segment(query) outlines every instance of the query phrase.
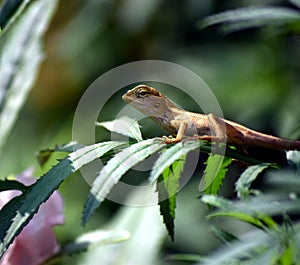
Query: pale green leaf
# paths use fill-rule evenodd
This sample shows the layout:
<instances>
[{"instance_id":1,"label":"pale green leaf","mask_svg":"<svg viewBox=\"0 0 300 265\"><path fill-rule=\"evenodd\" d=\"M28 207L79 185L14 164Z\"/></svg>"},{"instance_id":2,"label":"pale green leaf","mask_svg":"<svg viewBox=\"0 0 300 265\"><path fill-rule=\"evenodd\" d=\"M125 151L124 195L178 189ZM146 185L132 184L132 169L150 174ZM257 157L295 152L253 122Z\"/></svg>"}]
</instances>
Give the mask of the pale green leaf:
<instances>
[{"instance_id":1,"label":"pale green leaf","mask_svg":"<svg viewBox=\"0 0 300 265\"><path fill-rule=\"evenodd\" d=\"M74 240L74 242L67 245L62 248L58 254L59 255L68 255L84 251L101 246L118 243L128 240L130 238L130 234L128 231L119 229L117 230L113 229L115 230L98 230L86 233L80 236Z\"/></svg>"},{"instance_id":2,"label":"pale green leaf","mask_svg":"<svg viewBox=\"0 0 300 265\"><path fill-rule=\"evenodd\" d=\"M112 121L102 122L97 122L96 125L101 126L112 132L114 132L131 138L135 139L139 141L143 140L142 136L138 122L128 117L122 117L120 118Z\"/></svg>"},{"instance_id":3,"label":"pale green leaf","mask_svg":"<svg viewBox=\"0 0 300 265\"><path fill-rule=\"evenodd\" d=\"M201 146L200 145L199 141L188 141L184 142L180 142L172 146L163 152L160 156L156 161L151 172L150 176L149 181L153 184L166 168L168 168L172 163L188 153L193 150L197 149Z\"/></svg>"},{"instance_id":4,"label":"pale green leaf","mask_svg":"<svg viewBox=\"0 0 300 265\"><path fill-rule=\"evenodd\" d=\"M43 55L41 42L50 20L56 8L58 0L41 0L37 1L32 1L15 20L9 31L2 32L0 36L0 112L0 152L3 147L10 132L29 93L36 78L37 74Z\"/></svg>"},{"instance_id":5,"label":"pale green leaf","mask_svg":"<svg viewBox=\"0 0 300 265\"><path fill-rule=\"evenodd\" d=\"M232 23L228 25L236 25L235 27L231 27L230 31L243 29L251 27L263 26L268 25L280 24L289 22L300 21L300 12L297 11L290 8L279 7L252 6L254 7L248 7L240 8L235 10L231 10L216 14L205 18L198 23L198 27L202 28L221 23Z\"/></svg>"},{"instance_id":6,"label":"pale green leaf","mask_svg":"<svg viewBox=\"0 0 300 265\"><path fill-rule=\"evenodd\" d=\"M2 256L4 252L15 237L30 220L37 211L40 205L48 199L55 189L56 190L65 178L77 170L81 167L102 156L110 150L122 145L125 146L125 143L119 142L103 142L98 144L93 145L82 148L72 153L67 157L63 159L43 176L36 182L32 185L28 187L26 191L20 196L13 199L2 208L0 212L0 236L1 240L0 245L0 256Z\"/></svg>"},{"instance_id":7,"label":"pale green leaf","mask_svg":"<svg viewBox=\"0 0 300 265\"><path fill-rule=\"evenodd\" d=\"M159 213L159 209L157 205L153 205L150 207L119 207L118 211L109 219L104 229L113 230L119 229L129 231L130 231L130 239L123 243L103 247L101 245L87 251L82 257L78 265L100 265L109 264L113 265L117 264L144 265L149 265L160 264L161 258L160 252L164 243L166 236L166 232ZM134 205L138 200L141 205L148 204L148 199L143 190L139 189L135 189L124 201L124 205Z\"/></svg>"},{"instance_id":8,"label":"pale green leaf","mask_svg":"<svg viewBox=\"0 0 300 265\"><path fill-rule=\"evenodd\" d=\"M238 180L235 185L236 187L237 195L239 198L243 198L248 197L251 193L250 187L252 182L254 181L261 172L271 166L272 166L272 164L266 163L261 163L263 164L255 165L251 166L246 169L242 174Z\"/></svg>"},{"instance_id":9,"label":"pale green leaf","mask_svg":"<svg viewBox=\"0 0 300 265\"><path fill-rule=\"evenodd\" d=\"M221 186L222 182L225 177L227 170L228 172L228 167L231 163L233 159L230 158L215 154L211 154L206 162L206 168L204 172L203 180L204 181L200 183L199 188L200 190L204 190L205 194L217 194ZM202 185L203 182L203 187Z\"/></svg>"},{"instance_id":10,"label":"pale green leaf","mask_svg":"<svg viewBox=\"0 0 300 265\"><path fill-rule=\"evenodd\" d=\"M148 140L144 140L132 145L121 152L117 154L111 159L108 162L102 169L99 174L94 181L91 188L89 196L85 204L82 220L84 225L90 217L94 211L105 198L112 188L127 171L134 166L159 150L165 146L165 144L154 139L150 139Z\"/></svg>"}]
</instances>

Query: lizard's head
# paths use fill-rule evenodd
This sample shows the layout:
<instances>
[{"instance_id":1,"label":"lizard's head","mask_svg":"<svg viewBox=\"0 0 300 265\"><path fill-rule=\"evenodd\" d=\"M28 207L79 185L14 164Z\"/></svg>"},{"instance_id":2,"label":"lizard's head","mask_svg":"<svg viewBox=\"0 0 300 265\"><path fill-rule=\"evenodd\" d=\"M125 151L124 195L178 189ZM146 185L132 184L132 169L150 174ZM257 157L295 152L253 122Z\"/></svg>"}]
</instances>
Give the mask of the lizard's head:
<instances>
[{"instance_id":1,"label":"lizard's head","mask_svg":"<svg viewBox=\"0 0 300 265\"><path fill-rule=\"evenodd\" d=\"M154 88L146 85L138 85L123 95L122 98L125 102L131 105L160 124L162 126L169 126L169 122L173 119L173 113L171 109L176 106L172 102L167 99L164 95L159 92Z\"/></svg>"},{"instance_id":2,"label":"lizard's head","mask_svg":"<svg viewBox=\"0 0 300 265\"><path fill-rule=\"evenodd\" d=\"M154 88L146 85L139 85L128 91L122 97L123 100L148 116L155 116L159 115L169 107L168 102L168 101L164 95L159 92Z\"/></svg>"}]
</instances>

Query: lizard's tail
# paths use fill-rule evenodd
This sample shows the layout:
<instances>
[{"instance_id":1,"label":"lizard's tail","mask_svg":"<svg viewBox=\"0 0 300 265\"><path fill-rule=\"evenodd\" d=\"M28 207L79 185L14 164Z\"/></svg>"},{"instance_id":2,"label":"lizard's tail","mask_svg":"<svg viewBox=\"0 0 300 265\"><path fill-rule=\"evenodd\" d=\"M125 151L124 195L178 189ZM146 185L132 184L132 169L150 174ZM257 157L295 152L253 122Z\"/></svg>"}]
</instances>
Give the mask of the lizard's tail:
<instances>
[{"instance_id":1,"label":"lizard's tail","mask_svg":"<svg viewBox=\"0 0 300 265\"><path fill-rule=\"evenodd\" d=\"M287 139L277 137L273 136L269 136L262 141L261 141L255 143L261 147L278 150L296 150L300 151L300 141Z\"/></svg>"}]
</instances>

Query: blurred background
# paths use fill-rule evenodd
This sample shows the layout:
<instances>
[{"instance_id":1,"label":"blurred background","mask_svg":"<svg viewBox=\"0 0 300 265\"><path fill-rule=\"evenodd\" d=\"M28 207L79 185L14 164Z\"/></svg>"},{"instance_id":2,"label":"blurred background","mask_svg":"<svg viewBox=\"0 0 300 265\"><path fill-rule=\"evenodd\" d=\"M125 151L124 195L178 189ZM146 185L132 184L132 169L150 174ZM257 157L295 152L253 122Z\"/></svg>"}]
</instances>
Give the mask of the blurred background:
<instances>
[{"instance_id":1,"label":"blurred background","mask_svg":"<svg viewBox=\"0 0 300 265\"><path fill-rule=\"evenodd\" d=\"M199 75L210 87L218 100L226 118L239 122L259 131L290 138L300 137L293 131L299 126L300 114L300 74L300 37L297 30L278 25L244 30L226 34L217 25L200 30L197 22L204 17L227 10L258 4L285 6L295 8L292 4L286 1L249 1L206 1L188 0L184 1L154 0L150 1L134 0L63 0L60 5L48 31L45 43L45 58L37 81L10 137L0 161L0 175L3 177L20 172L31 165L35 166L37 177L48 168L40 170L35 157L36 151L59 144L66 143L72 139L72 120L77 105L83 93L93 81L107 71L122 64L138 60L152 59L170 61L186 67ZM176 242L171 244L168 238L164 244L166 253L185 252L206 253L218 243L209 232L204 216L206 209L202 209L198 200L197 179L181 192L178 198L176 226ZM57 230L61 241L66 242L85 230L80 225L82 206L87 196L89 188L79 175L74 174L65 181L60 189L65 199L66 211L66 227ZM87 229L97 228L111 218L118 206L107 201L90 222ZM124 106L119 94L111 100L100 120L113 120L118 107ZM172 99L184 108L195 111L200 111L187 100L173 92ZM143 130L145 138L162 133L153 122ZM99 141L107 139L107 132L99 130ZM80 192L74 192L80 186Z\"/></svg>"}]
</instances>

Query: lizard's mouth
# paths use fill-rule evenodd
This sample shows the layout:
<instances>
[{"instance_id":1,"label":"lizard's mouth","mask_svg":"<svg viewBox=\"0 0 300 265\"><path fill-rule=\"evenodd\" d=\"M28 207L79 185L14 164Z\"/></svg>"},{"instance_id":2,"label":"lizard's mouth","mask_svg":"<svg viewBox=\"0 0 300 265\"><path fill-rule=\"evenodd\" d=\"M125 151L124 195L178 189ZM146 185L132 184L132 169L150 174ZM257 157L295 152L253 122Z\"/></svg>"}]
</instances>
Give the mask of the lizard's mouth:
<instances>
[{"instance_id":1,"label":"lizard's mouth","mask_svg":"<svg viewBox=\"0 0 300 265\"><path fill-rule=\"evenodd\" d=\"M126 94L125 93L122 97L122 100L126 103L131 103L133 100L131 97Z\"/></svg>"}]
</instances>

